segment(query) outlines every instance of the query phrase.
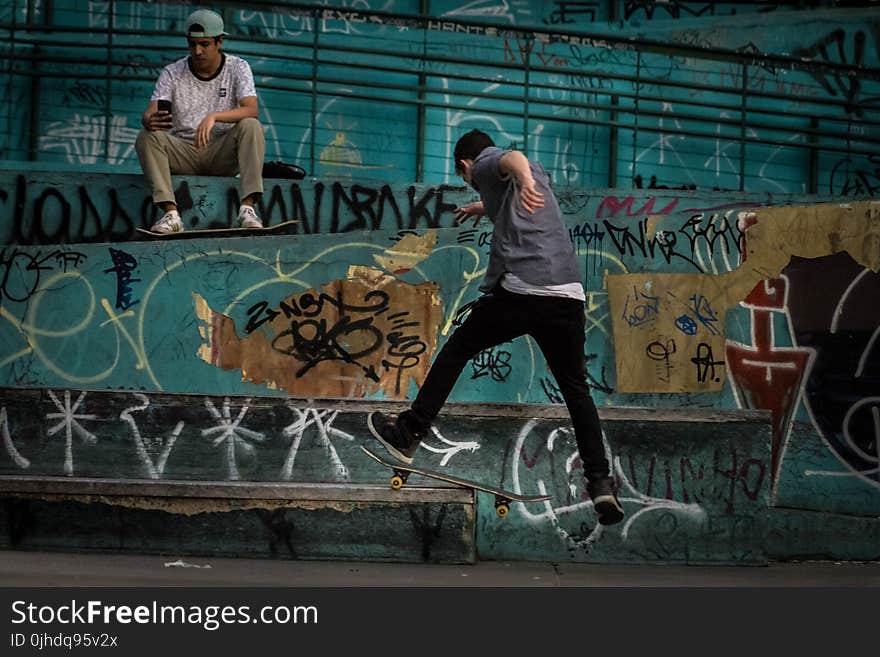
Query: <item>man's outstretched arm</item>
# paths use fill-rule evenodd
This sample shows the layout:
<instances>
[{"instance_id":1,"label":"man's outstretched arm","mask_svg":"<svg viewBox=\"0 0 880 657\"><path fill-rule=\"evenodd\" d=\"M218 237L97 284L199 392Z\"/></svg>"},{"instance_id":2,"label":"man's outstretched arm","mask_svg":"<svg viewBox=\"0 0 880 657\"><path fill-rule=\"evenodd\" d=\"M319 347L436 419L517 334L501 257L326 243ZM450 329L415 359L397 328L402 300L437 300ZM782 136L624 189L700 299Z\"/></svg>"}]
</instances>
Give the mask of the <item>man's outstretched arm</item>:
<instances>
[{"instance_id":1,"label":"man's outstretched arm","mask_svg":"<svg viewBox=\"0 0 880 657\"><path fill-rule=\"evenodd\" d=\"M527 212L532 213L544 205L543 195L536 189L528 159L521 152L514 150L505 153L498 162L502 174L512 176L518 185L520 201Z\"/></svg>"}]
</instances>

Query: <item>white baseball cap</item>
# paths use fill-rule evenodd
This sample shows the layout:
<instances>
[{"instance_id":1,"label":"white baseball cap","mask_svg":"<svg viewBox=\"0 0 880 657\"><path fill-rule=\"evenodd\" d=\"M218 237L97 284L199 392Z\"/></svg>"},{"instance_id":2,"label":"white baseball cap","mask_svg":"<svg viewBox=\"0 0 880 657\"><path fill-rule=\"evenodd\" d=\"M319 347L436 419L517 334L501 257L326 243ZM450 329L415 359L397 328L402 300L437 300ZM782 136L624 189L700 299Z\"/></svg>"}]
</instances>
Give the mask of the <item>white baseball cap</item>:
<instances>
[{"instance_id":1,"label":"white baseball cap","mask_svg":"<svg viewBox=\"0 0 880 657\"><path fill-rule=\"evenodd\" d=\"M222 17L217 13L213 11L205 9L200 9L191 13L186 22L186 36L197 38L215 37L229 35L224 30L224 25Z\"/></svg>"}]
</instances>

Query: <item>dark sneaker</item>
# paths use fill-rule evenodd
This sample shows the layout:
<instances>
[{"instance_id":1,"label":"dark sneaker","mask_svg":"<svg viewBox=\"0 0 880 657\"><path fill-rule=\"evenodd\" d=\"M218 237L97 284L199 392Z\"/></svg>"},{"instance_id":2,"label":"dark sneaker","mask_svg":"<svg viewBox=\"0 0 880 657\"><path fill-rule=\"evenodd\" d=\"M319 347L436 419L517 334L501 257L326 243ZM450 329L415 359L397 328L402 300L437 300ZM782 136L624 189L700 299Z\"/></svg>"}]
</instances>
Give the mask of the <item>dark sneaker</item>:
<instances>
[{"instance_id":1,"label":"dark sneaker","mask_svg":"<svg viewBox=\"0 0 880 657\"><path fill-rule=\"evenodd\" d=\"M605 525L612 525L621 521L624 517L624 511L615 493L614 481L612 477L604 477L587 483L587 488L594 506L600 524Z\"/></svg>"},{"instance_id":2,"label":"dark sneaker","mask_svg":"<svg viewBox=\"0 0 880 657\"><path fill-rule=\"evenodd\" d=\"M368 415L367 421L368 427L373 436L381 443L392 456L405 463L411 464L415 453L421 441L420 437L415 436L403 426L400 420L396 420L381 412L375 411Z\"/></svg>"}]
</instances>

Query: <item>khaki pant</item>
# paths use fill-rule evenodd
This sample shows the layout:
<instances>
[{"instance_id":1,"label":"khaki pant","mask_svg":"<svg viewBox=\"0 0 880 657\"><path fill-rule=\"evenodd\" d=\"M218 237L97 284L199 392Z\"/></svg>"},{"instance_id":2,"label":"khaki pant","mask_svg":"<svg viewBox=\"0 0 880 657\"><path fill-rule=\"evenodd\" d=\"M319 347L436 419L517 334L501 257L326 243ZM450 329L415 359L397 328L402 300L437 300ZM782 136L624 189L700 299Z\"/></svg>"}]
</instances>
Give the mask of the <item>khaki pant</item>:
<instances>
[{"instance_id":1,"label":"khaki pant","mask_svg":"<svg viewBox=\"0 0 880 657\"><path fill-rule=\"evenodd\" d=\"M176 202L172 187L171 174L232 176L240 172L240 199L263 191L262 170L265 153L265 138L263 126L256 118L246 118L238 122L223 136L211 140L205 148L197 149L193 143L171 135L165 131L153 131L141 130L136 141L136 151L144 174L150 184L154 203Z\"/></svg>"}]
</instances>

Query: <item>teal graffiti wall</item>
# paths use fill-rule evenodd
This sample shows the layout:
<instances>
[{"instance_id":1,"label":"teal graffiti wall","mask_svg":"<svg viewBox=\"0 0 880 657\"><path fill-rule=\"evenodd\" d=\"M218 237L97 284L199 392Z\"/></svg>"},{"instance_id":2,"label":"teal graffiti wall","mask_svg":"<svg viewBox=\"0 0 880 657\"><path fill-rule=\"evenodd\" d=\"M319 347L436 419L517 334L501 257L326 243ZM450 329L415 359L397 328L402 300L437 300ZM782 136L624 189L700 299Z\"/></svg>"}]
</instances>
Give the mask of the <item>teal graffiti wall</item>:
<instances>
[{"instance_id":1,"label":"teal graffiti wall","mask_svg":"<svg viewBox=\"0 0 880 657\"><path fill-rule=\"evenodd\" d=\"M488 225L453 227L452 207L471 197L464 191L420 185L377 187L368 182L335 186L331 181L270 181L279 199L270 215L272 223L298 218L297 234L258 239L142 241L132 228L151 222L146 190L137 176L84 176L77 185L50 172L7 171L2 177L2 302L2 384L10 386L260 395L312 393L334 358L310 362L306 352L286 350L286 368L299 372L286 389L271 388L268 381L245 380L241 367L224 368L200 355L209 322L198 314L194 293L234 322L237 338L279 330L263 322L271 310L352 276L352 266L383 270L406 287L386 288L389 311L411 311L414 317L426 317L400 290L423 283L436 283L440 314L421 324L413 340L426 347L415 359L424 365L448 336L461 309L475 298L488 253ZM614 325L627 323L613 315L607 287L608 275L670 273L717 278L740 270L747 236L739 213L770 207L812 207L819 198L640 189L629 193L571 188L558 190L570 234L580 259L588 296L586 349L590 384L599 406L644 406L699 409L765 408L773 412L773 463L768 472L776 502L780 505L842 513L876 514L879 504L872 418L876 415L877 315L878 274L842 252L808 260L795 258L782 277L768 280L728 311L721 330L725 345L717 355L718 392L618 392ZM480 354L465 370L451 397L456 401L559 403L561 399L534 343L523 338ZM225 199L235 183L219 179L189 179L192 207L184 213L190 222L229 224ZM355 386L333 389L333 396L412 397L418 376L399 389ZM428 239L434 239L421 258L405 263L392 259L400 239ZM864 219L862 242L876 259L877 205L863 205L873 209ZM362 311L340 312L333 321L361 320L378 327L379 316ZM386 331L373 351L386 357L393 347ZM691 384L699 380L702 364L694 362L683 374ZM704 319L722 311L709 305L691 316ZM649 232L649 217L662 217L664 230ZM794 243L815 242L815 235L793 232ZM347 302L364 307L365 292ZM368 383L363 367L354 378ZM113 190L125 191L115 205Z\"/></svg>"},{"instance_id":2,"label":"teal graffiti wall","mask_svg":"<svg viewBox=\"0 0 880 657\"><path fill-rule=\"evenodd\" d=\"M780 193L873 194L877 190L878 100L880 93L878 20L871 4L814 3L811 10L794 11L796 3L602 2L419 2L392 0L384 3L268 4L276 10L255 11L235 3L218 3L231 33L225 49L248 59L254 69L268 141L268 159L298 162L314 175L439 183L451 180L450 152L459 132L475 127L490 131L502 146L515 145L543 162L559 185L696 188ZM44 3L5 0L1 4L4 66L0 72L0 154L4 159L111 165L137 171L133 140L161 66L187 54L178 30L191 7L183 3L57 1Z\"/></svg>"},{"instance_id":3,"label":"teal graffiti wall","mask_svg":"<svg viewBox=\"0 0 880 657\"><path fill-rule=\"evenodd\" d=\"M877 211L868 203L880 189L878 92L880 40L876 10L827 2L801 12L793 3L570 3L426 2L430 22L415 2L366 3L257 12L234 3L217 3L232 31L226 50L246 57L254 67L269 147L267 159L300 163L311 175L304 181L270 181L259 209L270 225L296 219L295 234L259 240L139 242L136 231L156 218L132 148L140 117L160 67L186 53L176 31L190 7L173 3L0 2L0 342L0 385L12 387L285 396L288 391L251 381L202 357L207 324L197 313L193 292L232 319L240 337L259 311L352 276L351 267L387 267L401 238L436 239L421 258L394 276L405 284L436 283L440 317L416 337L430 348L418 357L423 365L447 337L459 310L474 298L488 250L489 225L454 227L452 208L474 197L453 177L449 154L459 132L477 127L541 160L553 176L588 291L586 349L590 384L599 406L771 410L773 429L768 495L793 536L810 534L797 511L831 513L839 520L876 517L880 508L877 413L880 406L880 335ZM726 310L711 360L721 389L705 391L620 391L615 328L627 323L609 302L608 277L626 274L684 274L719 279L748 267L745 211L846 201L864 211L858 248L841 246L835 230L815 233L786 226L784 235L798 254ZM532 342L521 339L482 354L465 369L451 399L461 401L557 403L561 400ZM188 228L229 226L238 203L233 180L193 178L174 182ZM722 309L711 304L687 311L698 331L718 322ZM688 352L685 376L694 384L707 373L707 360ZM395 395L368 387L348 389L354 397ZM817 240L830 246L820 254L797 250ZM321 369L317 366L299 377L307 387Z\"/></svg>"}]
</instances>

